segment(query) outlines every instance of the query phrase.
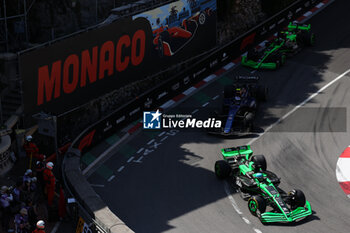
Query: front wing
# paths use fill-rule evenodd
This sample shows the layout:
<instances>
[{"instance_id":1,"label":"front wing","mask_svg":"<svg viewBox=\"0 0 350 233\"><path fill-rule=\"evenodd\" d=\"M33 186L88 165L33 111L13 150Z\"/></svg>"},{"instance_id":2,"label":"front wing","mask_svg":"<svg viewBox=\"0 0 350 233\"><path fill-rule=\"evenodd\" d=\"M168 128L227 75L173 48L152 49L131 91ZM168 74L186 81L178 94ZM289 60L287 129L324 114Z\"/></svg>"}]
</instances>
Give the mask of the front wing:
<instances>
[{"instance_id":1,"label":"front wing","mask_svg":"<svg viewBox=\"0 0 350 233\"><path fill-rule=\"evenodd\" d=\"M310 203L307 200L305 206L306 207L299 207L287 214L281 213L266 212L261 214L260 219L260 221L264 223L281 222L293 222L298 219L306 217L312 214L312 211Z\"/></svg>"}]
</instances>

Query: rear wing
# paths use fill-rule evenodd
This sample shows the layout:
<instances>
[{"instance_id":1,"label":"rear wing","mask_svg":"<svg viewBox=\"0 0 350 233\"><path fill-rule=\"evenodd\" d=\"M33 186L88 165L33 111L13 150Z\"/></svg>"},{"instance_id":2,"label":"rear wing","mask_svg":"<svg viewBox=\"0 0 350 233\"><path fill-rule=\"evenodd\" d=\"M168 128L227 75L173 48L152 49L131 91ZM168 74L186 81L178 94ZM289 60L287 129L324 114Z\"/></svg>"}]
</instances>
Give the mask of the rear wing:
<instances>
[{"instance_id":1,"label":"rear wing","mask_svg":"<svg viewBox=\"0 0 350 233\"><path fill-rule=\"evenodd\" d=\"M311 25L309 24L299 24L294 22L290 22L288 26L288 29L289 31L298 30L296 29L308 31L311 29Z\"/></svg>"},{"instance_id":2,"label":"rear wing","mask_svg":"<svg viewBox=\"0 0 350 233\"><path fill-rule=\"evenodd\" d=\"M244 145L242 146L226 148L222 149L221 151L223 155L223 156L227 156L244 155L250 155L254 152L251 149L250 145Z\"/></svg>"},{"instance_id":3,"label":"rear wing","mask_svg":"<svg viewBox=\"0 0 350 233\"><path fill-rule=\"evenodd\" d=\"M256 76L236 76L234 79L238 82L240 83L244 82L245 83L257 83L259 81L260 77Z\"/></svg>"}]
</instances>

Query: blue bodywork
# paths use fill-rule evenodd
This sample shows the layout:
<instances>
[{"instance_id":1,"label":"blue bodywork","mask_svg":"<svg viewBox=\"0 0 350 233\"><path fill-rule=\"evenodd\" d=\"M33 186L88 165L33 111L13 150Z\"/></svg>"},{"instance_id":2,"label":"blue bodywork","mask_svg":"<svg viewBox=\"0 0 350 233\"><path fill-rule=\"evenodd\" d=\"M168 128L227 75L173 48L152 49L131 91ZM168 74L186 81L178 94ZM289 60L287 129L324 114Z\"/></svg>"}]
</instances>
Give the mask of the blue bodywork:
<instances>
[{"instance_id":1,"label":"blue bodywork","mask_svg":"<svg viewBox=\"0 0 350 233\"><path fill-rule=\"evenodd\" d=\"M228 98L224 99L224 106L229 106L228 113L224 129L223 133L228 134L231 132L232 126L235 121L235 117L236 118L239 111L242 107L256 108L256 103L255 98L249 97L243 98L245 99L240 100L234 99L237 97L232 97L234 98Z\"/></svg>"},{"instance_id":2,"label":"blue bodywork","mask_svg":"<svg viewBox=\"0 0 350 233\"><path fill-rule=\"evenodd\" d=\"M230 133L232 125L234 121L234 119L240 107L239 105L232 105L234 106L230 106L229 111L229 112L226 122L224 130L224 133Z\"/></svg>"}]
</instances>

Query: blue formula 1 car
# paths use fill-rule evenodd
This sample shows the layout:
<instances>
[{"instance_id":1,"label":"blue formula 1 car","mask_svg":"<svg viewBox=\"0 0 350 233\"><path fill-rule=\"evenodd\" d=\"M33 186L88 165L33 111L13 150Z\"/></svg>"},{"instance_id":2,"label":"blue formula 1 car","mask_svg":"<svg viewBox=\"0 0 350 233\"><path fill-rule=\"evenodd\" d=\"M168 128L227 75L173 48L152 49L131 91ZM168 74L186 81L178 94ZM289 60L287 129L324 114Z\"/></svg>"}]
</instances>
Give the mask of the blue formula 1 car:
<instances>
[{"instance_id":1,"label":"blue formula 1 car","mask_svg":"<svg viewBox=\"0 0 350 233\"><path fill-rule=\"evenodd\" d=\"M221 114L217 111L212 114L214 118L222 121L222 127L217 129L210 129L207 133L213 134L217 134L226 136L231 135L237 135L242 133L251 132L253 128L254 122L255 117L259 102L266 101L267 99L268 90L265 86L258 84L259 78L254 76L240 76L235 78L237 83L225 86L224 91L224 97Z\"/></svg>"}]
</instances>

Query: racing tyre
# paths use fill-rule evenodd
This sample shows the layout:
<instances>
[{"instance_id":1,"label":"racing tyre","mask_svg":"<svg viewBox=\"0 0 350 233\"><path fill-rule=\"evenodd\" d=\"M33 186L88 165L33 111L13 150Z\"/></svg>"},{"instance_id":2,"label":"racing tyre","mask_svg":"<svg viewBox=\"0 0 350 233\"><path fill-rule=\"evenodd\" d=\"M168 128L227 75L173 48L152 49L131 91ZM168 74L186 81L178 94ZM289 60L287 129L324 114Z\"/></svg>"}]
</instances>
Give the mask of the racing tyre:
<instances>
[{"instance_id":1,"label":"racing tyre","mask_svg":"<svg viewBox=\"0 0 350 233\"><path fill-rule=\"evenodd\" d=\"M301 190L295 189L288 193L288 196L290 196L290 204L292 209L295 209L299 207L304 207L306 202L306 199L304 194Z\"/></svg>"},{"instance_id":2,"label":"racing tyre","mask_svg":"<svg viewBox=\"0 0 350 233\"><path fill-rule=\"evenodd\" d=\"M286 55L284 54L282 54L280 58L280 64L283 65L285 64L286 60Z\"/></svg>"},{"instance_id":3,"label":"racing tyre","mask_svg":"<svg viewBox=\"0 0 350 233\"><path fill-rule=\"evenodd\" d=\"M252 214L256 216L260 217L261 214L265 212L266 208L266 203L265 199L264 199L260 196L252 196L248 201L248 208L251 213Z\"/></svg>"},{"instance_id":4,"label":"racing tyre","mask_svg":"<svg viewBox=\"0 0 350 233\"><path fill-rule=\"evenodd\" d=\"M275 67L276 70L280 68L281 66L280 58L277 58L277 60L275 60L276 68Z\"/></svg>"},{"instance_id":5,"label":"racing tyre","mask_svg":"<svg viewBox=\"0 0 350 233\"><path fill-rule=\"evenodd\" d=\"M255 117L254 113L250 112L247 112L244 117L244 125L250 133L252 131L253 127L253 122Z\"/></svg>"},{"instance_id":6,"label":"racing tyre","mask_svg":"<svg viewBox=\"0 0 350 233\"><path fill-rule=\"evenodd\" d=\"M262 171L266 171L267 167L266 159L265 159L264 155L254 155L252 159L252 160L254 163L256 171L257 172L259 171L259 167Z\"/></svg>"},{"instance_id":7,"label":"racing tyre","mask_svg":"<svg viewBox=\"0 0 350 233\"><path fill-rule=\"evenodd\" d=\"M259 85L256 91L256 97L258 101L263 101L263 102L267 101L268 95L268 88L264 86Z\"/></svg>"},{"instance_id":8,"label":"racing tyre","mask_svg":"<svg viewBox=\"0 0 350 233\"><path fill-rule=\"evenodd\" d=\"M306 32L302 34L303 41L306 46L313 46L315 43L315 34L311 32Z\"/></svg>"},{"instance_id":9,"label":"racing tyre","mask_svg":"<svg viewBox=\"0 0 350 233\"><path fill-rule=\"evenodd\" d=\"M215 173L218 179L223 179L227 178L230 174L231 172L231 168L229 164L225 161L224 160L220 160L215 162Z\"/></svg>"},{"instance_id":10,"label":"racing tyre","mask_svg":"<svg viewBox=\"0 0 350 233\"><path fill-rule=\"evenodd\" d=\"M235 89L233 85L228 85L224 87L224 98L230 98L234 97Z\"/></svg>"}]
</instances>

